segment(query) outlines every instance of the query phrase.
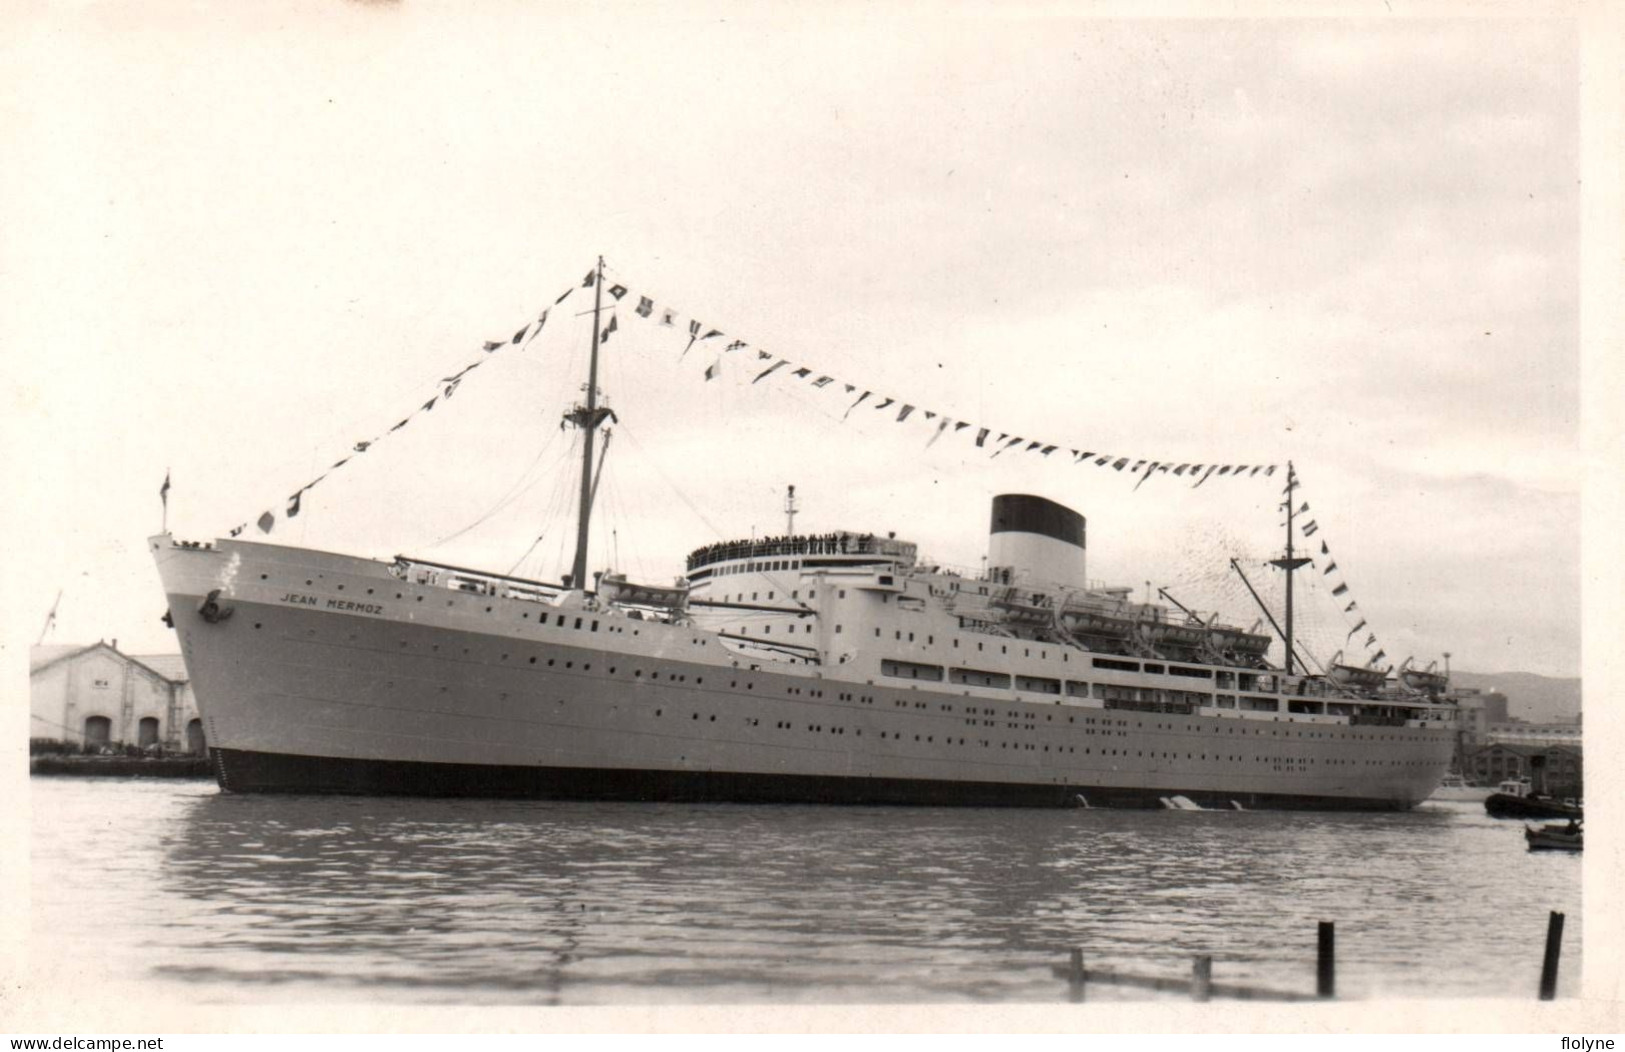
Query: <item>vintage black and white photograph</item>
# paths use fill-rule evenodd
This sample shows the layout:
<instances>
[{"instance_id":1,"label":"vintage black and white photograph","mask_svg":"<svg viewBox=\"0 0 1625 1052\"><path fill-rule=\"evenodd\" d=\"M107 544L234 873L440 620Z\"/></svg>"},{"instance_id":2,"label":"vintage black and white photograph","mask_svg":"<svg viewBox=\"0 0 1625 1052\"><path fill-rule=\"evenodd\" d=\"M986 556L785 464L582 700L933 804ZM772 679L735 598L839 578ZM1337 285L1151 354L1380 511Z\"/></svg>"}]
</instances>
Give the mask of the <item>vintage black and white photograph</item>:
<instances>
[{"instance_id":1,"label":"vintage black and white photograph","mask_svg":"<svg viewBox=\"0 0 1625 1052\"><path fill-rule=\"evenodd\" d=\"M1584 250L1598 211L1584 173L1601 137L1584 101L1590 73L1618 87L1617 51L1591 45L1581 7L1443 8L1380 2L1315 15L978 4L676 5L338 0L215 6L159 2L11 6L0 48L6 456L16 478L5 639L14 764L8 1030L162 1019L170 1031L254 1028L389 1029L432 1009L524 1010L518 1028L547 1029L547 1009L748 1008L840 1007L932 1028L968 1009L1045 1008L1061 1030L1131 1006L1146 1026L1199 1003L1209 1018L1432 1030L1452 1003L1491 1031L1551 1000L1584 1020L1615 949L1587 938L1586 806L1611 775L1585 747L1611 701L1593 674L1619 571L1580 545L1585 509L1614 507L1611 376L1587 354L1586 311L1617 309L1617 285L1592 277Z\"/></svg>"}]
</instances>

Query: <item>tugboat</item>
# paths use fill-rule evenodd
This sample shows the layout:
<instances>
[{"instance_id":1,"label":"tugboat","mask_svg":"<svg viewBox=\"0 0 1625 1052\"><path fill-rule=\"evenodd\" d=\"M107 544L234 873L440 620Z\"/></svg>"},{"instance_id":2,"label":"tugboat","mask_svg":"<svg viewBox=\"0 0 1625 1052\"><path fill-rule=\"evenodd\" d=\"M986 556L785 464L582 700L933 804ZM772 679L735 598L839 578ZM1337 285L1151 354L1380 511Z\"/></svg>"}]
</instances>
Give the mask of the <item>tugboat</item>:
<instances>
[{"instance_id":1,"label":"tugboat","mask_svg":"<svg viewBox=\"0 0 1625 1052\"><path fill-rule=\"evenodd\" d=\"M1515 779L1501 782L1495 792L1485 799L1486 811L1490 817L1505 818L1568 818L1577 820L1583 817L1582 808L1576 803L1558 800L1532 789L1529 779Z\"/></svg>"}]
</instances>

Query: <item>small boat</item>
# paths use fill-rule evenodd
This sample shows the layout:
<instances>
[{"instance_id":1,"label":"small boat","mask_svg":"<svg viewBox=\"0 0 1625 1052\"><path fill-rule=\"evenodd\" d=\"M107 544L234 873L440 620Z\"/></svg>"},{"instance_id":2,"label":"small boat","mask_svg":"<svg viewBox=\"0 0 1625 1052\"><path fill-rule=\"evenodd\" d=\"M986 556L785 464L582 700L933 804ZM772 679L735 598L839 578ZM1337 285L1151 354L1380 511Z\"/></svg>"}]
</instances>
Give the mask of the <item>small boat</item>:
<instances>
[{"instance_id":1,"label":"small boat","mask_svg":"<svg viewBox=\"0 0 1625 1052\"><path fill-rule=\"evenodd\" d=\"M1485 801L1495 790L1488 787L1472 785L1460 774L1447 774L1441 781L1440 785L1429 797L1429 801L1464 802L1477 803Z\"/></svg>"},{"instance_id":2,"label":"small boat","mask_svg":"<svg viewBox=\"0 0 1625 1052\"><path fill-rule=\"evenodd\" d=\"M1541 827L1525 826L1525 837L1529 850L1552 850L1579 851L1583 850L1583 830L1578 820L1572 820L1565 824L1549 824Z\"/></svg>"}]
</instances>

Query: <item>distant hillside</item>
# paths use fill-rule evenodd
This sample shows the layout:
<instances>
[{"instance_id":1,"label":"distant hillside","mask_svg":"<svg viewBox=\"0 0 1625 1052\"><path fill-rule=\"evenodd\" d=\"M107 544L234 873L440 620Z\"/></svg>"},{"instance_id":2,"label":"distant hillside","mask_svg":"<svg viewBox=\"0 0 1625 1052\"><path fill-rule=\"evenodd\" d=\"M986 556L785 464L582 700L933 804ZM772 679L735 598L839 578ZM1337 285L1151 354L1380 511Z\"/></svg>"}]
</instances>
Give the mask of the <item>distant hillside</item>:
<instances>
[{"instance_id":1,"label":"distant hillside","mask_svg":"<svg viewBox=\"0 0 1625 1052\"><path fill-rule=\"evenodd\" d=\"M1577 678L1556 678L1521 672L1491 674L1452 670L1450 683L1454 687L1465 687L1499 691L1507 696L1510 715L1531 722L1572 722L1581 712L1581 680Z\"/></svg>"}]
</instances>

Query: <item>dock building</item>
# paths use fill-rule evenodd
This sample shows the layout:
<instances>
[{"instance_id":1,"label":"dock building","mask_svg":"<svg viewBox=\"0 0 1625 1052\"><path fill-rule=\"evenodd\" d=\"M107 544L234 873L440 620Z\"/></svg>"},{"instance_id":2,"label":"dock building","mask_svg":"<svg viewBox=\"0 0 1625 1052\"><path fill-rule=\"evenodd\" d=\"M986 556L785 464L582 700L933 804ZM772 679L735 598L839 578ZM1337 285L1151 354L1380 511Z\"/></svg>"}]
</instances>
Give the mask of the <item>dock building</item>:
<instances>
[{"instance_id":1,"label":"dock building","mask_svg":"<svg viewBox=\"0 0 1625 1052\"><path fill-rule=\"evenodd\" d=\"M31 744L36 748L55 745L100 752L130 746L149 751L201 754L205 751L204 733L184 662L180 654L132 655L119 651L116 639L88 645L37 645L30 650Z\"/></svg>"}]
</instances>

